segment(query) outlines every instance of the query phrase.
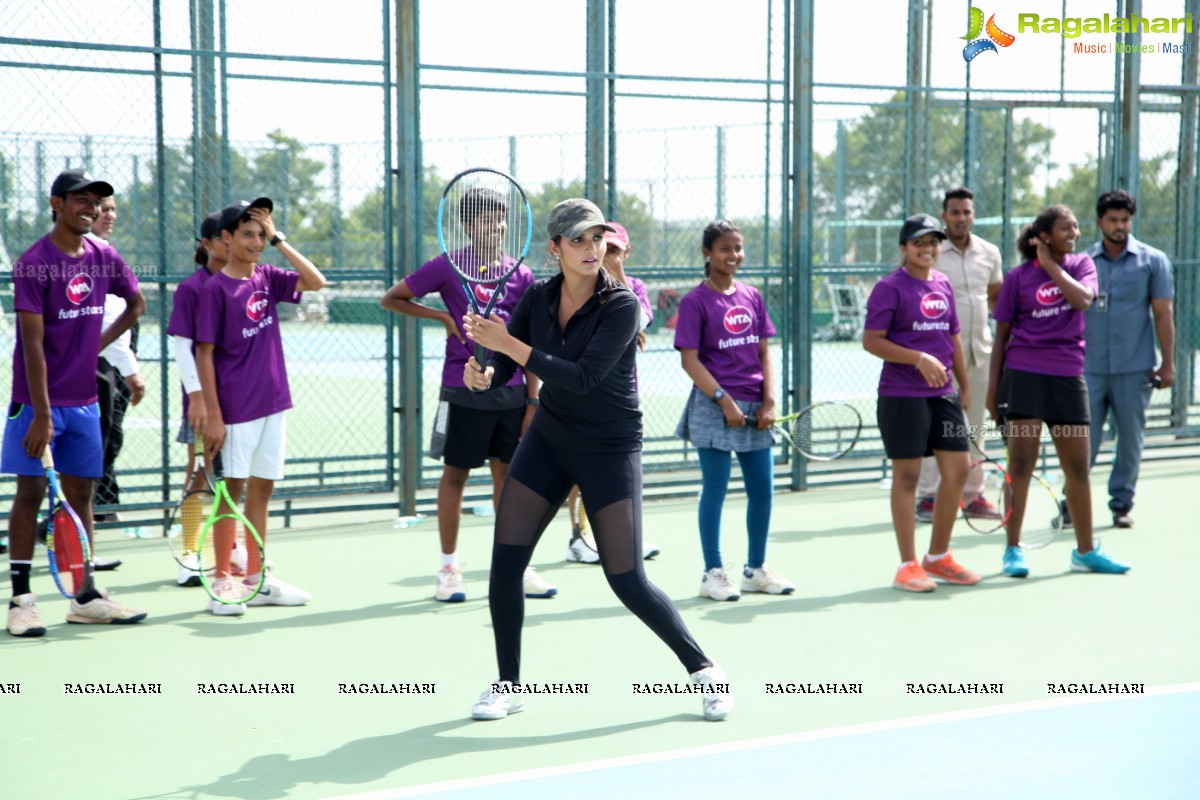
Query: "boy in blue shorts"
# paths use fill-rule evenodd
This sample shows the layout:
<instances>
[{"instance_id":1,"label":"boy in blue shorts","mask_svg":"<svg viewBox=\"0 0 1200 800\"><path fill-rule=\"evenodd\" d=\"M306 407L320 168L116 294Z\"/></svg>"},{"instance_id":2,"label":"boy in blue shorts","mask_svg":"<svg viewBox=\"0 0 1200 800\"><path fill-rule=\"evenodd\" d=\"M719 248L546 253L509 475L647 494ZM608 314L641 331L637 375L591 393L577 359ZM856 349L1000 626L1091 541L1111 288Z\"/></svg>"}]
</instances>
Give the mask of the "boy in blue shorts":
<instances>
[{"instance_id":1,"label":"boy in blue shorts","mask_svg":"<svg viewBox=\"0 0 1200 800\"><path fill-rule=\"evenodd\" d=\"M85 237L100 214L101 200L113 194L113 187L76 168L59 174L51 186L52 231L33 245L13 264L14 308L18 318L11 399L0 458L0 472L17 475L15 496L9 519L10 568L13 591L7 614L7 629L13 636L34 637L46 633L29 586L38 513L48 487L41 459L48 446L60 475L64 495L92 537L93 531L92 501L96 481L103 473L103 454L95 370L100 351L133 325L146 308L135 277L114 247ZM88 585L70 603L67 622L132 624L146 618L146 612L109 600L107 591ZM103 329L104 302L108 293L126 299L126 309L109 328Z\"/></svg>"}]
</instances>

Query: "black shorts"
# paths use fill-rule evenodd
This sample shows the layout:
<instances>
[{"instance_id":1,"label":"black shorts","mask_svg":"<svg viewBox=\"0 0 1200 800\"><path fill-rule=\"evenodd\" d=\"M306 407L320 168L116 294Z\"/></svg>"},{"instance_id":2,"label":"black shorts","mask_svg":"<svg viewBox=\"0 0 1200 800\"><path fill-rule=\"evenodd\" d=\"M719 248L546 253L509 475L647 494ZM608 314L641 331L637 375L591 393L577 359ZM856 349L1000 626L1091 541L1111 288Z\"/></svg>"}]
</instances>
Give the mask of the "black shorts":
<instances>
[{"instance_id":1,"label":"black shorts","mask_svg":"<svg viewBox=\"0 0 1200 800\"><path fill-rule=\"evenodd\" d=\"M482 410L447 404L448 416L442 454L445 465L458 468L473 469L481 466L489 459L494 459L503 463L510 463L519 441L524 413L524 407L506 410Z\"/></svg>"},{"instance_id":2,"label":"black shorts","mask_svg":"<svg viewBox=\"0 0 1200 800\"><path fill-rule=\"evenodd\" d=\"M935 450L958 452L966 452L969 448L967 424L957 393L933 397L909 397L879 396L877 404L877 421L888 457L892 459L909 459L931 456Z\"/></svg>"},{"instance_id":3,"label":"black shorts","mask_svg":"<svg viewBox=\"0 0 1200 800\"><path fill-rule=\"evenodd\" d=\"M1008 420L1041 419L1049 425L1089 425L1090 415L1086 382L1083 376L1057 376L1005 368L1000 377L997 389L997 409L1000 417Z\"/></svg>"}]
</instances>

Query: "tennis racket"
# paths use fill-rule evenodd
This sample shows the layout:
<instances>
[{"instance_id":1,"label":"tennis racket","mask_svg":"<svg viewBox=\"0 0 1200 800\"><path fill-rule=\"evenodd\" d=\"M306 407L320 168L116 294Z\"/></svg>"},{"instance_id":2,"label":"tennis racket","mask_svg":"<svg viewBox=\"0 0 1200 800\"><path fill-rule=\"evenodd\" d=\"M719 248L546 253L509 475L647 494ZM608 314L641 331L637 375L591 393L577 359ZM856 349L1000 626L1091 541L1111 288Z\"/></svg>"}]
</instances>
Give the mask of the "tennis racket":
<instances>
[{"instance_id":1,"label":"tennis racket","mask_svg":"<svg viewBox=\"0 0 1200 800\"><path fill-rule=\"evenodd\" d=\"M461 279L473 313L487 317L503 294L506 281L520 266L527 256L532 237L532 214L524 190L513 178L504 173L488 168L473 168L460 173L454 177L444 191L438 208L437 229L439 243L448 260ZM486 348L476 343L475 358L481 369L486 363Z\"/></svg>"},{"instance_id":2,"label":"tennis racket","mask_svg":"<svg viewBox=\"0 0 1200 800\"><path fill-rule=\"evenodd\" d=\"M54 464L50 448L46 446L42 459L49 485L48 498L48 530L46 542L52 577L61 594L67 598L76 598L92 588L92 553L87 531L77 514L65 499Z\"/></svg>"},{"instance_id":3,"label":"tennis racket","mask_svg":"<svg viewBox=\"0 0 1200 800\"><path fill-rule=\"evenodd\" d=\"M264 585L268 571L263 540L257 530L239 509L237 503L228 492L220 457L213 461L213 472L216 479L211 506L208 516L200 527L197 540L198 576L201 584L212 599L227 605L235 605L244 603L256 596ZM244 544L248 565L255 564L255 554L259 565L257 583L233 582L236 577L246 575L251 567L238 565L236 557L237 530L239 526L245 531ZM233 583L236 591L223 590L226 581Z\"/></svg>"},{"instance_id":4,"label":"tennis racket","mask_svg":"<svg viewBox=\"0 0 1200 800\"><path fill-rule=\"evenodd\" d=\"M1041 549L1052 543L1063 529L1064 522L1061 503L1058 495L1042 473L1034 471L1031 476L1022 514L1014 515L1008 511L1006 525L1011 531L1011 526L1015 524L1019 527L1018 540L1020 546L1029 549ZM1002 434L1005 429L1005 424L1002 420L1000 427Z\"/></svg>"},{"instance_id":5,"label":"tennis racket","mask_svg":"<svg viewBox=\"0 0 1200 800\"><path fill-rule=\"evenodd\" d=\"M963 518L969 527L979 533L988 534L1005 528L1011 516L1013 503L1012 484L1010 477L1002 464L984 453L975 439L971 437L971 444L981 456L970 465L969 473L978 468L982 471L983 483L982 497L996 510L996 516L968 515L966 500L962 500Z\"/></svg>"},{"instance_id":6,"label":"tennis racket","mask_svg":"<svg viewBox=\"0 0 1200 800\"><path fill-rule=\"evenodd\" d=\"M194 446L193 470L191 480L185 488L181 500L172 510L167 520L164 534L167 539L172 556L181 567L199 572L201 560L215 569L215 559L211 544L214 537L207 537L206 542L207 551L202 559L199 554L199 536L201 525L211 513L215 499L215 491L205 463L202 440L198 439ZM202 583L197 573L189 577L183 586L196 586ZM215 458L220 459L220 453Z\"/></svg>"},{"instance_id":7,"label":"tennis racket","mask_svg":"<svg viewBox=\"0 0 1200 800\"><path fill-rule=\"evenodd\" d=\"M809 460L820 461L832 461L847 455L858 441L862 427L861 414L852 406L838 402L817 402L797 412L776 419L772 430L779 433L795 449ZM747 425L758 425L758 417L746 416Z\"/></svg>"}]
</instances>

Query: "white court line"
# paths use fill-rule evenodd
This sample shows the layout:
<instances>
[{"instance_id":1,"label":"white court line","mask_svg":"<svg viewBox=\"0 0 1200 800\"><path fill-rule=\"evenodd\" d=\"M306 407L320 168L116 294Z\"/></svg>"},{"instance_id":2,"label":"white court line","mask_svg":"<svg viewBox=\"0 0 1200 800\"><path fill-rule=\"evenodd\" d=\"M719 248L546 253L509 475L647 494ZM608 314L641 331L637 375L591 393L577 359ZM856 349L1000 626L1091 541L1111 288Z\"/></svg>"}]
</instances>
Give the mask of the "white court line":
<instances>
[{"instance_id":1,"label":"white court line","mask_svg":"<svg viewBox=\"0 0 1200 800\"><path fill-rule=\"evenodd\" d=\"M432 793L474 788L658 762L863 734L1064 707L1128 700L1139 697L1167 695L1200 691L1200 681L1149 688L1141 695L1076 695L1059 698L1039 700L830 728L812 731L599 760L464 779L425 784L402 788L331 797L325 800L393 800Z\"/></svg>"}]
</instances>

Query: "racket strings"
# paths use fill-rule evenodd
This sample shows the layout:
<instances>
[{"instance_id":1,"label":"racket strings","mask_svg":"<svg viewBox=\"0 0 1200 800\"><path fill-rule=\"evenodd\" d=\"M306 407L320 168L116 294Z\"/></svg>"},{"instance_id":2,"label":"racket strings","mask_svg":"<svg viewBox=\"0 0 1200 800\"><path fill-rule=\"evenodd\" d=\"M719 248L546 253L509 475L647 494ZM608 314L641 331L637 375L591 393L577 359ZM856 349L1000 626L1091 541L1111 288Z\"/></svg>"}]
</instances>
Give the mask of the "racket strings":
<instances>
[{"instance_id":1,"label":"racket strings","mask_svg":"<svg viewBox=\"0 0 1200 800\"><path fill-rule=\"evenodd\" d=\"M504 174L487 170L474 170L458 177L446 190L439 213L439 231L445 251L453 266L467 281L477 284L494 284L513 270L529 248L530 222L526 198L518 185ZM487 291L481 288L473 299L486 301Z\"/></svg>"},{"instance_id":2,"label":"racket strings","mask_svg":"<svg viewBox=\"0 0 1200 800\"><path fill-rule=\"evenodd\" d=\"M792 425L792 438L797 448L808 457L831 459L848 453L856 443L861 431L861 417L852 407L837 403L823 403L815 406L797 419Z\"/></svg>"}]
</instances>

